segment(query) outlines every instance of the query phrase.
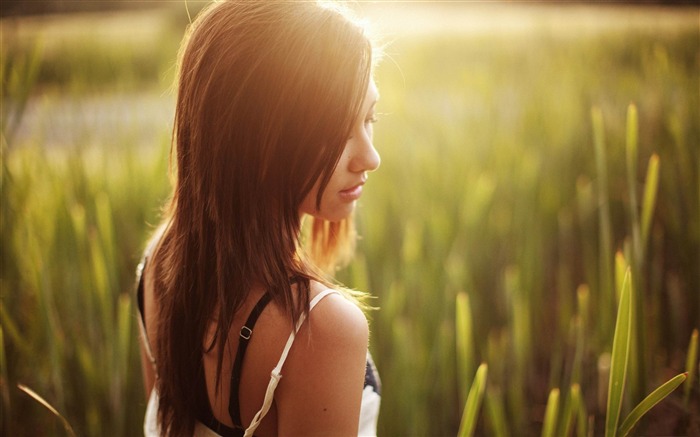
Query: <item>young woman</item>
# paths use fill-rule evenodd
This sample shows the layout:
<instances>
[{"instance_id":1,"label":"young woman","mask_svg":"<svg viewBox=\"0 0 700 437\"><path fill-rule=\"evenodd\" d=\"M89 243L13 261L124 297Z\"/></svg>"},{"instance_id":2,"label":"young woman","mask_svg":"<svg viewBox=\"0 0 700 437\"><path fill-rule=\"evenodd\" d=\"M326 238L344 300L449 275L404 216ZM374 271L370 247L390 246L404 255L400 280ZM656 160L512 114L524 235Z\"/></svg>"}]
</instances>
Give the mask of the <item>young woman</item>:
<instances>
[{"instance_id":1,"label":"young woman","mask_svg":"<svg viewBox=\"0 0 700 437\"><path fill-rule=\"evenodd\" d=\"M346 436L375 434L379 402L378 378L367 351L368 325L358 303L361 294L337 287L324 275L352 252L354 240L353 211L369 174L381 161L371 142L378 92L371 78L372 48L362 29L337 8L306 1L237 1L213 3L192 23L181 51L173 142L177 165L174 193L163 222L149 244L137 278L145 388L149 398L144 427L146 435ZM302 221L310 215L307 235L302 248Z\"/></svg>"}]
</instances>

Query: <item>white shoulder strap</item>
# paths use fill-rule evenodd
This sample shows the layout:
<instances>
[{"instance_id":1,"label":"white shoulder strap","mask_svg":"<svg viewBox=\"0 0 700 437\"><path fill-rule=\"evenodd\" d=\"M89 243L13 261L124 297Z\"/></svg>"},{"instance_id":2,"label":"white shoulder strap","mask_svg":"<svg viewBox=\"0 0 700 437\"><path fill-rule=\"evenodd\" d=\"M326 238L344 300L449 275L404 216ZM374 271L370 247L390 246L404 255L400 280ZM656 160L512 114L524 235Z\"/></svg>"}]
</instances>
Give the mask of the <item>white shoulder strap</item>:
<instances>
[{"instance_id":1,"label":"white shoulder strap","mask_svg":"<svg viewBox=\"0 0 700 437\"><path fill-rule=\"evenodd\" d=\"M254 417L250 425L245 432L244 437L251 437L264 417L268 412L271 406L275 391L281 377L281 370L284 364L295 339L296 334L300 329L306 318L306 314L302 314L297 323L294 330L291 332L280 358L277 364L271 373L271 377L265 395L262 407ZM309 303L309 312L313 309L320 300L331 294L338 293L336 290L328 289L317 294Z\"/></svg>"},{"instance_id":2,"label":"white shoulder strap","mask_svg":"<svg viewBox=\"0 0 700 437\"><path fill-rule=\"evenodd\" d=\"M141 315L139 313L138 319L138 323L140 334L142 337L142 343L144 346L145 351L148 359L154 369L157 373L156 363L145 326Z\"/></svg>"}]
</instances>

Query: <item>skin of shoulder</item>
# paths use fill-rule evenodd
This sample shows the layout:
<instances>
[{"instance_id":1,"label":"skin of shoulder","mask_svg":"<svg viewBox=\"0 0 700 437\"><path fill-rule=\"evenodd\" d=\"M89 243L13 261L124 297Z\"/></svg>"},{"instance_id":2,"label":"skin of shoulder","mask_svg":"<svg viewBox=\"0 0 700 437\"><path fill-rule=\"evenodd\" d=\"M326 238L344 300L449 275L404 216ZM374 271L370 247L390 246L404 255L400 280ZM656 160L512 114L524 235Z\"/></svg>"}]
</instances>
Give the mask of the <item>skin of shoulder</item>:
<instances>
[{"instance_id":1,"label":"skin of shoulder","mask_svg":"<svg viewBox=\"0 0 700 437\"><path fill-rule=\"evenodd\" d=\"M366 316L355 304L339 294L335 293L324 297L311 312L299 331L288 358L282 370L282 377L275 395L277 407L279 435L332 436L357 436L358 422L364 380L369 333ZM312 283L312 298L324 288L319 284Z\"/></svg>"}]
</instances>

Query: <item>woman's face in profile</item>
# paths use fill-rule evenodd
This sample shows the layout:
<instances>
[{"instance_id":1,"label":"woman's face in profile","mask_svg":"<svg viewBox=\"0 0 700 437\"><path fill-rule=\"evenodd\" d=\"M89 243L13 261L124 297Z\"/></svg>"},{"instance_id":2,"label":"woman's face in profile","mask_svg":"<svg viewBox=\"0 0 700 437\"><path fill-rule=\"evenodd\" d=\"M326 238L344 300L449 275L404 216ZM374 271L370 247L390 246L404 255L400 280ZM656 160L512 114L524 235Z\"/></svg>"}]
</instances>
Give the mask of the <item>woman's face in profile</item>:
<instances>
[{"instance_id":1,"label":"woman's face in profile","mask_svg":"<svg viewBox=\"0 0 700 437\"><path fill-rule=\"evenodd\" d=\"M308 193L301 205L300 212L330 221L336 222L348 217L354 210L356 203L362 193L363 185L367 178L367 172L376 170L380 163L380 157L372 143L373 129L372 125L376 119L375 107L378 97L378 91L375 83L371 79L358 118L354 122L350 136L347 141L337 165L322 196L320 210L316 210L316 201L318 190L318 184Z\"/></svg>"}]
</instances>

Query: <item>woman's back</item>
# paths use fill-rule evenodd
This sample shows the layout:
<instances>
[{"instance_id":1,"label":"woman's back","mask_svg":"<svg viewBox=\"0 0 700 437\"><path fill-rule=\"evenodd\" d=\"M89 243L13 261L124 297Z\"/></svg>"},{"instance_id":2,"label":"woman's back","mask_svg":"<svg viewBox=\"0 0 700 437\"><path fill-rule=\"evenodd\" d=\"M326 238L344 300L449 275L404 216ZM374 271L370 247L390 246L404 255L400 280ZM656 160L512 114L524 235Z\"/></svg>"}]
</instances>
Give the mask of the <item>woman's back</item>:
<instances>
[{"instance_id":1,"label":"woman's back","mask_svg":"<svg viewBox=\"0 0 700 437\"><path fill-rule=\"evenodd\" d=\"M356 429L347 435L357 435L359 408L367 367L366 358L368 331L366 319L357 306L336 292L324 296L302 324L282 369L282 378L274 394L274 402L255 432L259 436L290 435L341 435L343 430ZM240 368L240 384L238 396L241 425L246 429L263 404L272 369L277 365L283 350L293 328L286 313L274 301L264 306L251 331L243 330L249 337L244 359ZM249 315L265 293L262 289L251 291L241 309L235 313L224 352L219 389L215 389L218 351L213 340L217 321L212 320L208 334L202 345L204 372L209 405L216 421L230 428L235 427L229 414L231 378L243 328ZM146 334L150 345L156 344L159 310L153 278L153 269L147 265L143 272L143 314ZM154 372L146 373L146 388L151 391L157 369L157 351L153 351L156 363ZM310 297L313 298L328 289L317 282L312 282ZM346 395L354 392L355 398ZM215 345L208 351L209 344Z\"/></svg>"}]
</instances>

